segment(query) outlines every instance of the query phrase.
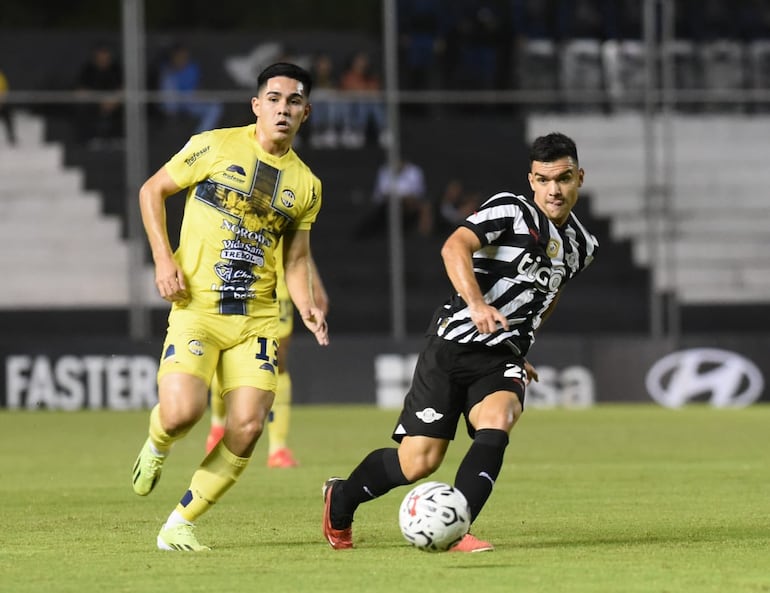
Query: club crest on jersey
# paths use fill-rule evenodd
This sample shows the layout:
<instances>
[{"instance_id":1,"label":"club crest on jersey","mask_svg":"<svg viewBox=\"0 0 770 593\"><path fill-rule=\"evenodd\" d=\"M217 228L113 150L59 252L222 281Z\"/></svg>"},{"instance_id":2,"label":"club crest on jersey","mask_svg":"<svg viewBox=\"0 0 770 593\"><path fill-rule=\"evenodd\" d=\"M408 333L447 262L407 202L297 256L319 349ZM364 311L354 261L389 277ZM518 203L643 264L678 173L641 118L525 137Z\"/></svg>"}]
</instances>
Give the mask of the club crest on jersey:
<instances>
[{"instance_id":1,"label":"club crest on jersey","mask_svg":"<svg viewBox=\"0 0 770 593\"><path fill-rule=\"evenodd\" d=\"M281 193L281 202L283 206L287 208L291 208L295 205L296 197L293 191L289 189L284 189Z\"/></svg>"},{"instance_id":2,"label":"club crest on jersey","mask_svg":"<svg viewBox=\"0 0 770 593\"><path fill-rule=\"evenodd\" d=\"M553 258L557 256L560 248L560 243L558 240L551 238L548 242L546 248L546 253L549 258Z\"/></svg>"}]
</instances>

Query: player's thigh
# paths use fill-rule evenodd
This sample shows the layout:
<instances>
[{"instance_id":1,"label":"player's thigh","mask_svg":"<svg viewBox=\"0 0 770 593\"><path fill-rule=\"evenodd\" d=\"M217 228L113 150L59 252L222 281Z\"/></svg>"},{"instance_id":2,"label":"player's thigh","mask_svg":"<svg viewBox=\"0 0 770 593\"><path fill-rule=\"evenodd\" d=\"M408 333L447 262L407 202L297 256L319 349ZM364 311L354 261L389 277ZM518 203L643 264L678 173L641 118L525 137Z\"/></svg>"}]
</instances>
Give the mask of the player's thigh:
<instances>
[{"instance_id":1,"label":"player's thigh","mask_svg":"<svg viewBox=\"0 0 770 593\"><path fill-rule=\"evenodd\" d=\"M468 392L468 400L470 408L466 414L468 422L476 430L484 428L493 428L509 431L513 426L522 413L526 381L526 373L522 360L514 358L507 359L505 356L491 363L470 386Z\"/></svg>"},{"instance_id":2,"label":"player's thigh","mask_svg":"<svg viewBox=\"0 0 770 593\"><path fill-rule=\"evenodd\" d=\"M162 424L167 429L177 428L197 422L206 411L208 402L208 388L206 384L200 377L189 373L178 372L174 373L165 373L158 381L158 396L160 407L159 411Z\"/></svg>"},{"instance_id":3,"label":"player's thigh","mask_svg":"<svg viewBox=\"0 0 770 593\"><path fill-rule=\"evenodd\" d=\"M254 335L248 336L240 342L221 352L217 374L220 392L226 394L239 387L249 387L268 392L275 392L277 380L278 352L278 342L276 338L271 336Z\"/></svg>"},{"instance_id":4,"label":"player's thigh","mask_svg":"<svg viewBox=\"0 0 770 593\"><path fill-rule=\"evenodd\" d=\"M165 338L158 370L158 389L162 420L174 423L199 418L206 409L209 382L216 369L219 358L219 343L208 319L187 311L174 311L169 317L169 327Z\"/></svg>"},{"instance_id":5,"label":"player's thigh","mask_svg":"<svg viewBox=\"0 0 770 593\"><path fill-rule=\"evenodd\" d=\"M521 403L516 393L509 391L497 391L488 395L481 401L472 407L468 415L469 423L477 430L491 428L510 431L522 413Z\"/></svg>"}]
</instances>

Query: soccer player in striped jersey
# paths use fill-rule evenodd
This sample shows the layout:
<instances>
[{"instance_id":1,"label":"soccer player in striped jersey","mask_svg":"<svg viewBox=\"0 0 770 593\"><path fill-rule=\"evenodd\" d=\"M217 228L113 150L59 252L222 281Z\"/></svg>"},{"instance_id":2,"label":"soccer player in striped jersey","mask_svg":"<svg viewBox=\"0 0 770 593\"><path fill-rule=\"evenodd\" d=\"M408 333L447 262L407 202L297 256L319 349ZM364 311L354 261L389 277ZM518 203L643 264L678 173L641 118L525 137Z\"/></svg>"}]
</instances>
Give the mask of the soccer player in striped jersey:
<instances>
[{"instance_id":1,"label":"soccer player in striped jersey","mask_svg":"<svg viewBox=\"0 0 770 593\"><path fill-rule=\"evenodd\" d=\"M155 264L155 281L161 296L172 303L158 374L158 404L150 414L148 436L132 469L133 492L144 497L155 488L172 445L187 434L207 411L209 386L214 374L228 402L224 436L193 473L191 483L157 535L157 546L162 550L203 551L210 548L199 543L193 529L195 522L233 486L246 467L271 408L276 387L279 306L276 296L276 250L282 246L285 278L289 293L304 323L322 346L328 344L328 329L323 311L317 305L312 290L310 231L321 205L321 182L292 149L293 139L310 113L311 76L295 64L276 63L261 71L251 106L257 123L241 127L217 129L194 135L185 146L143 184L139 194L140 210ZM166 223L165 199L188 187L178 249L172 253Z\"/></svg>"},{"instance_id":2,"label":"soccer player in striped jersey","mask_svg":"<svg viewBox=\"0 0 770 593\"><path fill-rule=\"evenodd\" d=\"M346 479L332 477L324 485L323 534L334 549L352 548L352 523L357 507L399 486L408 485L433 473L440 466L462 416L472 442L456 473L454 486L466 496L473 523L488 499L500 472L510 432L522 413L526 386L538 374L525 358L535 338L535 332L553 310L566 283L592 262L599 244L572 212L584 177L574 141L560 132L538 137L531 146L529 180L533 195L532 199L506 192L493 195L455 229L440 250L446 271L456 293L435 312L393 435L398 447L371 451ZM469 533L451 549L458 552L492 551L493 545Z\"/></svg>"}]
</instances>

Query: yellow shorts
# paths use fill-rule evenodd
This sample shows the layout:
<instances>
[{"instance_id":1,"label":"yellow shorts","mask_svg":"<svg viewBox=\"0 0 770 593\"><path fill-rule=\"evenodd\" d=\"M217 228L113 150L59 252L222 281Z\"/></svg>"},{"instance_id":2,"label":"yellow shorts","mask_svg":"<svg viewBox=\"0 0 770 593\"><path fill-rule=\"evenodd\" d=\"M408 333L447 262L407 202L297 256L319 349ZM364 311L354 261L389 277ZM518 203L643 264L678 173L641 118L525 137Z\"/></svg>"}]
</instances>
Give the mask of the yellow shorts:
<instances>
[{"instance_id":1,"label":"yellow shorts","mask_svg":"<svg viewBox=\"0 0 770 593\"><path fill-rule=\"evenodd\" d=\"M247 316L237 316L217 315L175 308L169 315L169 325L160 360L158 379L169 373L181 372L198 376L209 385L215 374L220 391L225 393L237 387L249 386L268 391L275 391L277 379L277 354L278 342L276 337L260 335L256 330L257 324L264 324L264 320L255 320Z\"/></svg>"}]
</instances>

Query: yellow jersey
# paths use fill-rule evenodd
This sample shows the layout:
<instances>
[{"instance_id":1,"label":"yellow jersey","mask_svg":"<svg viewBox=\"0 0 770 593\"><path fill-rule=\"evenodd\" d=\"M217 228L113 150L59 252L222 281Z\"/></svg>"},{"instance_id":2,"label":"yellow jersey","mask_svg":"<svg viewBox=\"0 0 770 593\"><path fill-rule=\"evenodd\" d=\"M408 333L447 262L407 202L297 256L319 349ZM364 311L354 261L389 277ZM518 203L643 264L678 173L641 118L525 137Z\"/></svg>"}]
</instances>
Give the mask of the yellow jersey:
<instances>
[{"instance_id":1,"label":"yellow jersey","mask_svg":"<svg viewBox=\"0 0 770 593\"><path fill-rule=\"evenodd\" d=\"M293 150L279 157L268 154L257 142L253 125L212 130L193 136L183 148L166 163L166 170L177 185L188 188L178 248L174 255L183 270L191 300L173 306L222 315L245 315L266 320L266 331L279 316L276 296L277 256L282 235L289 229L308 230L315 221L321 204L321 182Z\"/></svg>"}]
</instances>

